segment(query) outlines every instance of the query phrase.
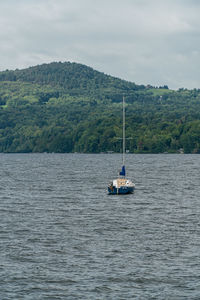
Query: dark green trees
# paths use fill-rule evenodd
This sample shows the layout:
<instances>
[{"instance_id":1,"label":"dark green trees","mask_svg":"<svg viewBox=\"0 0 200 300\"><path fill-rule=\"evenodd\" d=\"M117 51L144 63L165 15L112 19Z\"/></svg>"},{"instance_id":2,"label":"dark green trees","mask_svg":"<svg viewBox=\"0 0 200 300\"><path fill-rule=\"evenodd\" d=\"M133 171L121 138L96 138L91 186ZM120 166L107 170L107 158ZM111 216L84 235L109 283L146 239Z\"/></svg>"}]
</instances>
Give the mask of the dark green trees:
<instances>
[{"instance_id":1,"label":"dark green trees","mask_svg":"<svg viewBox=\"0 0 200 300\"><path fill-rule=\"evenodd\" d=\"M193 90L181 89L177 91L172 91L166 86L155 88L148 86L138 85L103 74L83 65L72 63L52 63L21 70L0 72L0 152L93 152L97 153L109 151L120 152L122 148L120 137L122 136L122 94L126 96L126 135L131 139L127 139L127 148L130 152L139 153L156 153L171 152L200 153L200 90Z\"/></svg>"}]
</instances>

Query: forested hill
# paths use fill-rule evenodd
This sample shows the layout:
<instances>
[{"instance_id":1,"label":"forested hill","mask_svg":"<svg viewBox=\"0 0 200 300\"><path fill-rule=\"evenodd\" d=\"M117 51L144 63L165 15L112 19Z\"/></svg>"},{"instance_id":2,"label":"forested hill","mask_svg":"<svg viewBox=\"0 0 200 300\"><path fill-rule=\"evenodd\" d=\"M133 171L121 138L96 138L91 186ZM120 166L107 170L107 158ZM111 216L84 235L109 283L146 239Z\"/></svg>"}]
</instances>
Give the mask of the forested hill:
<instances>
[{"instance_id":1,"label":"forested hill","mask_svg":"<svg viewBox=\"0 0 200 300\"><path fill-rule=\"evenodd\" d=\"M127 149L134 153L161 153L166 152L181 153L200 153L200 89L187 90L183 88L176 91L170 90L167 86L157 87L140 85L107 75L80 64L67 62L63 63L54 62L21 70L7 71L0 72L0 152L91 152L95 153L111 151L120 152L122 147L119 137L122 136L122 96L125 95L126 101L126 135L132 139L127 139Z\"/></svg>"},{"instance_id":2,"label":"forested hill","mask_svg":"<svg viewBox=\"0 0 200 300\"><path fill-rule=\"evenodd\" d=\"M57 88L69 94L78 96L83 95L96 97L97 95L100 97L113 97L113 93L116 96L124 91L133 91L138 90L146 88L141 85L137 85L133 83L110 76L103 73L95 70L90 67L80 64L67 62L63 63L59 62L53 62L53 63L36 66L21 70L9 71L0 72L0 81L16 81L34 83L44 85L50 85L55 88Z\"/></svg>"}]
</instances>

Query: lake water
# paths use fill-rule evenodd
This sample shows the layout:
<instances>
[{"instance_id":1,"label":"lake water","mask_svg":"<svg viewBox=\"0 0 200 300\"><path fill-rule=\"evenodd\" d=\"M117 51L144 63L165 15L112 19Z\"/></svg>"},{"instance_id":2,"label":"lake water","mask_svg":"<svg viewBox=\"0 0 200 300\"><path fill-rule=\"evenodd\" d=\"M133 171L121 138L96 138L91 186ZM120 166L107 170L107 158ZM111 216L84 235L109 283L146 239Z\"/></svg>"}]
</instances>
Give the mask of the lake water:
<instances>
[{"instance_id":1,"label":"lake water","mask_svg":"<svg viewBox=\"0 0 200 300\"><path fill-rule=\"evenodd\" d=\"M84 154L0 154L0 299L33 300L79 299L83 300L110 299L118 300L135 299L141 300L158 299L168 300L200 299L200 155L127 155L127 174L136 184L135 194L129 195L107 196L107 185L116 175L121 165L121 156L117 154L88 155Z\"/></svg>"}]
</instances>

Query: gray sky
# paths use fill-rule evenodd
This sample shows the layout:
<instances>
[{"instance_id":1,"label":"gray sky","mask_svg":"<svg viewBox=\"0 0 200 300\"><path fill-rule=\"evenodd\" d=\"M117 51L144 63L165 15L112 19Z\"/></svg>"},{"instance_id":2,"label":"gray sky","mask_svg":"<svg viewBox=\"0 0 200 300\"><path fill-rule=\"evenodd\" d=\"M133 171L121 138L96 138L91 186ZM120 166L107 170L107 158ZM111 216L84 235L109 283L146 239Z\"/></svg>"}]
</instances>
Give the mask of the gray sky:
<instances>
[{"instance_id":1,"label":"gray sky","mask_svg":"<svg viewBox=\"0 0 200 300\"><path fill-rule=\"evenodd\" d=\"M188 88L200 88L200 0L1 0L0 5L0 70L22 68L55 61L68 61L81 63L108 74L140 84L151 84L155 86L166 85L174 89L183 87Z\"/></svg>"}]
</instances>

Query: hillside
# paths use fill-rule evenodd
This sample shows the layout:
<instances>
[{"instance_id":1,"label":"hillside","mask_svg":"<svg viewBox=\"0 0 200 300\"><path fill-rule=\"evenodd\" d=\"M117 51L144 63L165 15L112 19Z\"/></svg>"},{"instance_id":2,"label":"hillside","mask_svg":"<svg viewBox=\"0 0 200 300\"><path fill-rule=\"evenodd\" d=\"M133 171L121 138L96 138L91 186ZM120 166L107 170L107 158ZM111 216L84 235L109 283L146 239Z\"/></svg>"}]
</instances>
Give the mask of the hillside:
<instances>
[{"instance_id":1,"label":"hillside","mask_svg":"<svg viewBox=\"0 0 200 300\"><path fill-rule=\"evenodd\" d=\"M121 103L123 94L126 98L126 124L127 136L132 138L126 142L130 152L139 153L155 153L170 152L177 153L182 149L187 153L200 153L200 90L193 90L181 89L177 91L170 90L166 87L155 88L150 86L138 85L104 74L84 65L73 63L58 63L54 62L21 70L8 71L0 72L0 152L92 152L121 151L121 143L118 137L122 136L121 115L122 108Z\"/></svg>"},{"instance_id":2,"label":"hillside","mask_svg":"<svg viewBox=\"0 0 200 300\"><path fill-rule=\"evenodd\" d=\"M16 81L32 83L43 85L50 85L55 88L61 91L70 95L81 96L105 97L113 96L113 93L118 94L122 93L124 91L133 91L138 90L146 88L145 87L110 76L92 69L93 68L80 64L67 62L63 63L59 62L60 63L53 62L53 63L36 66L21 70L9 71L0 72L0 81Z\"/></svg>"}]
</instances>

